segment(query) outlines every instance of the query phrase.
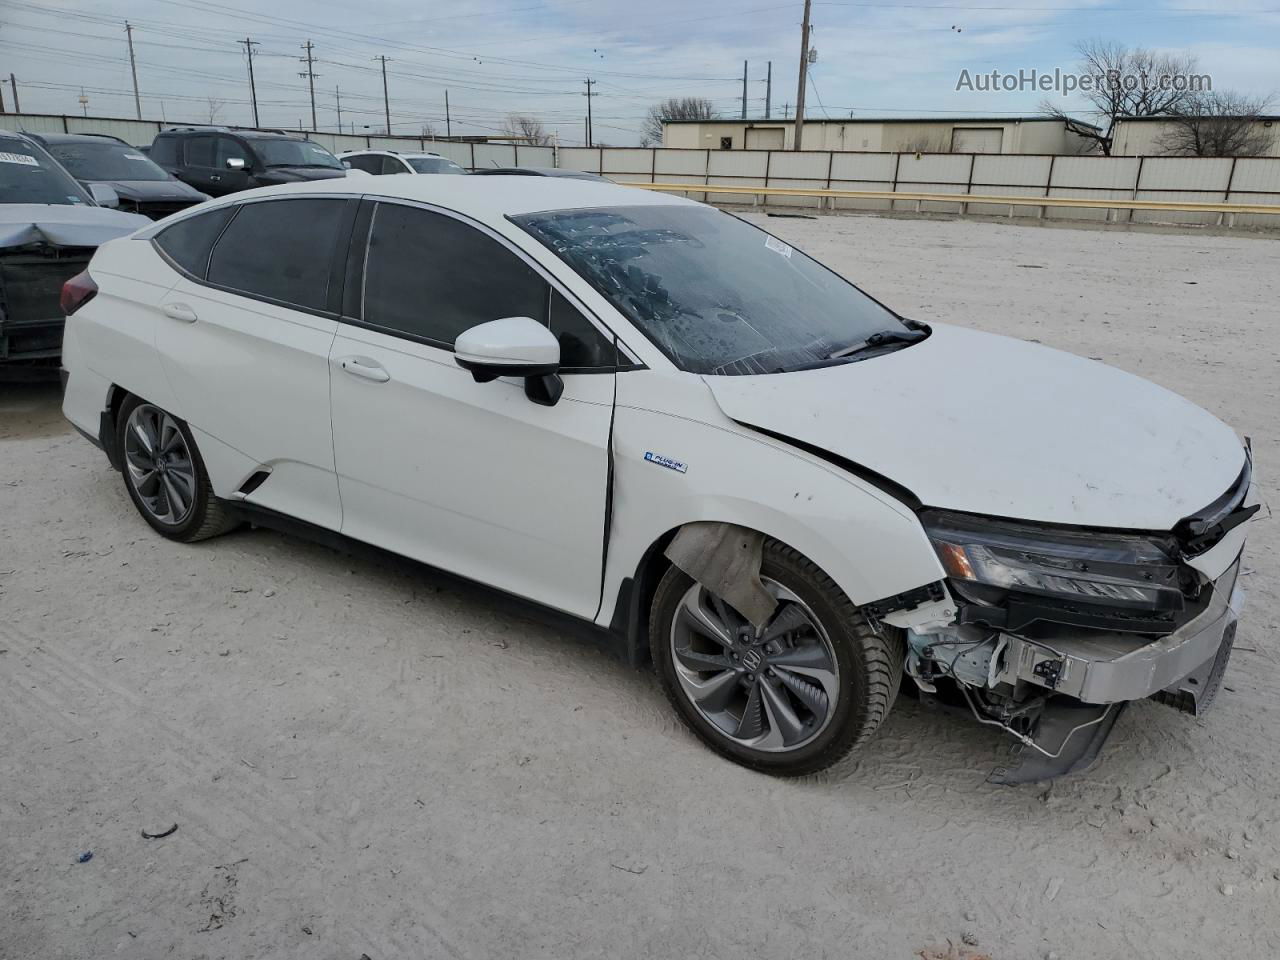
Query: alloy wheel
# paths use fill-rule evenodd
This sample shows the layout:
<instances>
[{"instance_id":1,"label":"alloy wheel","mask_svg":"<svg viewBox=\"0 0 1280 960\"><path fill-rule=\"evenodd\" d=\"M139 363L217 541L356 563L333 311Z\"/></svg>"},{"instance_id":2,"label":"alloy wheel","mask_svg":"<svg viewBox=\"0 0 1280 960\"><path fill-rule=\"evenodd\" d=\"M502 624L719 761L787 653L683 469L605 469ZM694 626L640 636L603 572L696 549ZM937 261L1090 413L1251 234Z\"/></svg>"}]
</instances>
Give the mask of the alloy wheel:
<instances>
[{"instance_id":1,"label":"alloy wheel","mask_svg":"<svg viewBox=\"0 0 1280 960\"><path fill-rule=\"evenodd\" d=\"M839 697L839 670L832 643L817 617L796 595L774 580L762 578L765 587L779 603L773 617L761 630L754 627L727 604L699 584L692 585L681 600L670 627L671 649L679 687L697 712L727 738L743 746L767 752L784 752L799 749L819 735L829 723Z\"/></svg>"},{"instance_id":2,"label":"alloy wheel","mask_svg":"<svg viewBox=\"0 0 1280 960\"><path fill-rule=\"evenodd\" d=\"M140 404L130 413L125 430L124 457L130 485L145 510L160 523L178 526L190 515L196 501L196 472L191 453L177 422L169 414L150 404Z\"/></svg>"}]
</instances>

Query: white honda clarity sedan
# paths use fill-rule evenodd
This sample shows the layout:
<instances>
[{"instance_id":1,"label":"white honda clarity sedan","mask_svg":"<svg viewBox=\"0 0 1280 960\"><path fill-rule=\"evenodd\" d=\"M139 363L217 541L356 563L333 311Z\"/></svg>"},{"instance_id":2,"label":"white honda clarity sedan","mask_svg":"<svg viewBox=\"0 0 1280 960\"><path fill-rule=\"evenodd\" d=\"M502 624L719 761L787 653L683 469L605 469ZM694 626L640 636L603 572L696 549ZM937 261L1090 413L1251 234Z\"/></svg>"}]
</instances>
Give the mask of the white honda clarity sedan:
<instances>
[{"instance_id":1,"label":"white honda clarity sedan","mask_svg":"<svg viewBox=\"0 0 1280 960\"><path fill-rule=\"evenodd\" d=\"M1116 369L1020 340L905 319L790 245L714 207L619 185L549 178L391 177L301 184L232 194L105 244L65 290L65 416L107 454L143 519L160 535L190 543L250 522L358 539L517 596L622 637L635 663L652 660L674 709L701 740L737 763L794 776L825 768L871 737L904 685L1012 734L1025 762L1002 773L1007 780L1044 778L1090 761L1126 701L1152 697L1189 712L1202 711L1219 687L1241 604L1236 582L1251 500L1249 448L1222 422L1172 393Z\"/></svg>"}]
</instances>

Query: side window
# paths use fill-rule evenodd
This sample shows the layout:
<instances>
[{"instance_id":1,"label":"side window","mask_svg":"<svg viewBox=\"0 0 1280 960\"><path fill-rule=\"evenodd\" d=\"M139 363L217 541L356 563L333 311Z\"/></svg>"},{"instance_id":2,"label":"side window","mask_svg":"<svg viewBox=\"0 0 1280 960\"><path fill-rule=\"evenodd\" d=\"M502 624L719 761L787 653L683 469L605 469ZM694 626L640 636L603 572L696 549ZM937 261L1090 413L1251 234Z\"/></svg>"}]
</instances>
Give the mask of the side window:
<instances>
[{"instance_id":1,"label":"side window","mask_svg":"<svg viewBox=\"0 0 1280 960\"><path fill-rule=\"evenodd\" d=\"M175 137L156 137L153 143L149 155L154 162L161 165L175 165L178 160L177 142Z\"/></svg>"},{"instance_id":2,"label":"side window","mask_svg":"<svg viewBox=\"0 0 1280 960\"><path fill-rule=\"evenodd\" d=\"M187 166L208 167L214 166L214 137L210 135L201 135L188 138L186 142L186 162Z\"/></svg>"},{"instance_id":3,"label":"side window","mask_svg":"<svg viewBox=\"0 0 1280 960\"><path fill-rule=\"evenodd\" d=\"M559 291L552 288L549 317L549 327L559 340L561 351L561 366L568 368L586 368L613 367L615 363L615 353L613 343L605 338Z\"/></svg>"},{"instance_id":4,"label":"side window","mask_svg":"<svg viewBox=\"0 0 1280 960\"><path fill-rule=\"evenodd\" d=\"M214 166L221 168L226 168L226 160L231 159L238 159L244 162L246 167L251 166L250 156L243 146L232 137L220 136L217 140L217 148Z\"/></svg>"},{"instance_id":5,"label":"side window","mask_svg":"<svg viewBox=\"0 0 1280 960\"><path fill-rule=\"evenodd\" d=\"M380 169L380 158L376 156L363 155L348 158L343 162L350 167L368 173L377 173Z\"/></svg>"},{"instance_id":6,"label":"side window","mask_svg":"<svg viewBox=\"0 0 1280 960\"><path fill-rule=\"evenodd\" d=\"M308 309L325 310L328 306L328 287L334 248L347 200L314 198L247 203L241 206L237 215L218 240L209 262L208 282L256 296Z\"/></svg>"},{"instance_id":7,"label":"side window","mask_svg":"<svg viewBox=\"0 0 1280 960\"><path fill-rule=\"evenodd\" d=\"M380 173L386 175L397 174L406 172L406 168L402 161L397 157L391 156L383 156L381 166Z\"/></svg>"},{"instance_id":8,"label":"side window","mask_svg":"<svg viewBox=\"0 0 1280 960\"><path fill-rule=\"evenodd\" d=\"M187 272L200 279L205 279L211 248L234 212L235 207L223 207L203 214L187 218L162 231L154 241L160 249Z\"/></svg>"},{"instance_id":9,"label":"side window","mask_svg":"<svg viewBox=\"0 0 1280 960\"><path fill-rule=\"evenodd\" d=\"M512 316L529 316L545 324L548 304L547 285L540 275L507 249L477 229L451 217L402 205L379 203L371 227L364 279L364 320L376 326L427 340L451 350L458 334L480 323Z\"/></svg>"}]
</instances>

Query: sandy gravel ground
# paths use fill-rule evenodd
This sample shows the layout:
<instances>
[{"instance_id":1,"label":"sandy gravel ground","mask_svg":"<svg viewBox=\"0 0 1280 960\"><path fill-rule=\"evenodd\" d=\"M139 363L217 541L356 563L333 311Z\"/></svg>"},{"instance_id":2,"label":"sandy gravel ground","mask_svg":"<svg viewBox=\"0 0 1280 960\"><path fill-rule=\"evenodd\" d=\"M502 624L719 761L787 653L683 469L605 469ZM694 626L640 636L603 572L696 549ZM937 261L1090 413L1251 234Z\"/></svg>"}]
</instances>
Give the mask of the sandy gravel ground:
<instances>
[{"instance_id":1,"label":"sandy gravel ground","mask_svg":"<svg viewBox=\"0 0 1280 960\"><path fill-rule=\"evenodd\" d=\"M1280 949L1280 694L1277 520L1255 523L1247 559L1249 603L1218 709L1200 721L1145 702L1128 711L1096 768L1046 787L997 788L982 781L1006 746L999 735L902 701L874 742L840 775L782 783L719 761L672 721L651 675L632 671L587 642L499 608L491 597L389 556L348 555L262 531L181 547L149 533L100 454L61 422L53 389L0 387L0 956L6 960L81 958L246 958L751 957L907 958L930 949L990 958L1274 957ZM1263 496L1276 504L1280 432L1279 243L1256 237L1123 233L976 223L844 217L767 223L907 313L1025 337L1114 364L1179 390L1254 438ZM177 833L156 841L139 835L177 822Z\"/></svg>"}]
</instances>

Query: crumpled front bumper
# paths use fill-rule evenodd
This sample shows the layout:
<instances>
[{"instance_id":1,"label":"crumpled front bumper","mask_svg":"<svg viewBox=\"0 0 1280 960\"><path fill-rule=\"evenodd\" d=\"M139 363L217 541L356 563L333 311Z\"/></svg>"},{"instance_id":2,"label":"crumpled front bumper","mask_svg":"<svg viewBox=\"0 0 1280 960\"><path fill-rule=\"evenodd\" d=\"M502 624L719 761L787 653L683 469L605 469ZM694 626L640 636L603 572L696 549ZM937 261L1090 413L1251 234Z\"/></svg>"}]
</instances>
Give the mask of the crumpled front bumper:
<instances>
[{"instance_id":1,"label":"crumpled front bumper","mask_svg":"<svg viewBox=\"0 0 1280 960\"><path fill-rule=\"evenodd\" d=\"M1091 704L1104 704L1143 699L1165 692L1180 708L1199 714L1212 698L1225 666L1244 596L1237 585L1240 563L1239 556L1212 586L1212 595L1204 610L1173 633L1153 641L1140 635L1122 634L1056 637L1049 643L1006 634L1002 671L996 679L1009 682L1025 681Z\"/></svg>"}]
</instances>

